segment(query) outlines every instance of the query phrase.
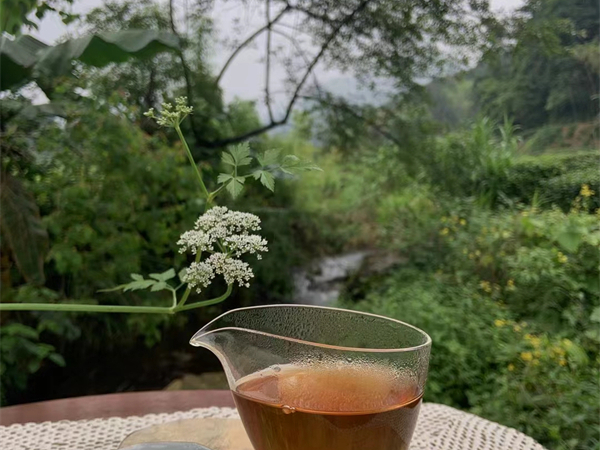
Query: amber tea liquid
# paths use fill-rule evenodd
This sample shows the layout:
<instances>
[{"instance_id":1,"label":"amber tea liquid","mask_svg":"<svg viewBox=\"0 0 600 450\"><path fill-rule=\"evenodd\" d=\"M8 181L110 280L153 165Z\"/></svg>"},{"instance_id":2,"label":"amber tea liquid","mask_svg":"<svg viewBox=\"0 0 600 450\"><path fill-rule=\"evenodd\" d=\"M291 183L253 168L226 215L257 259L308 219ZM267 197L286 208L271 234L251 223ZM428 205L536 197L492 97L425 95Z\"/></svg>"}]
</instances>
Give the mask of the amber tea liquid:
<instances>
[{"instance_id":1,"label":"amber tea liquid","mask_svg":"<svg viewBox=\"0 0 600 450\"><path fill-rule=\"evenodd\" d=\"M284 366L278 369L268 369L243 378L238 382L234 398L244 425L255 450L407 450L416 424L422 395L414 385L401 380L391 369L347 364L302 367Z\"/></svg>"}]
</instances>

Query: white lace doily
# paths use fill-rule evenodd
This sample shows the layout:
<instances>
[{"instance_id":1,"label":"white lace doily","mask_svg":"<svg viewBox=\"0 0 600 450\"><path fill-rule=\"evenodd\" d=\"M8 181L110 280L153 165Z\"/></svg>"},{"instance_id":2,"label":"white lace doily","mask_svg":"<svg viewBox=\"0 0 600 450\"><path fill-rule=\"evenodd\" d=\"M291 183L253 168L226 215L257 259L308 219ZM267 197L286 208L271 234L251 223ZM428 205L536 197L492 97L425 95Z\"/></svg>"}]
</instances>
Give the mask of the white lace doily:
<instances>
[{"instance_id":1,"label":"white lace doily","mask_svg":"<svg viewBox=\"0 0 600 450\"><path fill-rule=\"evenodd\" d=\"M236 409L212 407L166 414L153 414L123 418L116 418L19 424L0 427L0 449L5 450L116 450L121 442L126 436L139 429L176 420L198 418L239 418ZM546 450L531 438L515 430L444 405L427 403L422 405L418 423L411 444L411 450Z\"/></svg>"}]
</instances>

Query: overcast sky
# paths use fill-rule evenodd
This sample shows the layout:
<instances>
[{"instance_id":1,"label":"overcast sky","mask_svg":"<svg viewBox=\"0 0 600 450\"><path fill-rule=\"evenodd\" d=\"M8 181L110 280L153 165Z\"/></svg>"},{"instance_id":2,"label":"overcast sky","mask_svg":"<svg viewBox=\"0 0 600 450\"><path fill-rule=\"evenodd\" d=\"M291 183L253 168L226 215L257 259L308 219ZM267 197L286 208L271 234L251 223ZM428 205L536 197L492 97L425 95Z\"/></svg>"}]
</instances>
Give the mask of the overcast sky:
<instances>
[{"instance_id":1,"label":"overcast sky","mask_svg":"<svg viewBox=\"0 0 600 450\"><path fill-rule=\"evenodd\" d=\"M221 82L226 100L229 101L236 97L255 101L262 93L264 78L264 66L260 62L261 54L259 50L241 52L226 73ZM242 30L239 37L243 39L255 30L257 24L264 23L263 13L250 2L250 8L239 8L239 3L227 2L216 0L212 15L217 33L216 40L220 41L227 38L232 29ZM68 33L76 33L77 25L65 26L60 20L58 16L49 14L41 23L38 30L33 30L29 32L46 43L53 43L62 36ZM334 86L344 76L338 72L317 66L316 73L320 83ZM72 8L74 13L84 14L94 8L102 5L103 0L75 0ZM491 0L492 8L499 12L508 12L523 4L523 0ZM222 46L215 44L211 50L211 64L215 72L223 63L227 55ZM273 66L272 80L281 80L285 78L284 68ZM174 0L180 11L184 11L188 0ZM276 109L282 110L284 101L283 93L276 99ZM283 84L274 85L273 91L283 91ZM233 23L235 18L240 19L238 24ZM286 40L285 45L290 45Z\"/></svg>"}]
</instances>

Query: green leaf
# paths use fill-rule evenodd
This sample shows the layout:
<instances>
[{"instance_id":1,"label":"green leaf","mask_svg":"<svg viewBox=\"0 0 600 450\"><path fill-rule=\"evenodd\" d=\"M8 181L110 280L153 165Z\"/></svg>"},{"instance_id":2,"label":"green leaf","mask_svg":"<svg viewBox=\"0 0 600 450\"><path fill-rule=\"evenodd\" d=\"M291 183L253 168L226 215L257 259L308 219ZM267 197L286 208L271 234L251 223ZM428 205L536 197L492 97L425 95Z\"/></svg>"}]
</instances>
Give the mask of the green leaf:
<instances>
[{"instance_id":1,"label":"green leaf","mask_svg":"<svg viewBox=\"0 0 600 450\"><path fill-rule=\"evenodd\" d=\"M0 32L7 32L14 35L18 34L23 24L24 25L30 25L33 23L26 18L35 10L42 10L46 4L42 3L39 7L37 0L22 0L14 1L2 0L0 7L2 11L0 18Z\"/></svg>"},{"instance_id":2,"label":"green leaf","mask_svg":"<svg viewBox=\"0 0 600 450\"><path fill-rule=\"evenodd\" d=\"M158 282L155 280L148 280L142 278L142 279L138 280L125 284L124 284L111 288L99 290L98 292L113 292L121 290L125 292L129 291L145 289L152 286Z\"/></svg>"},{"instance_id":3,"label":"green leaf","mask_svg":"<svg viewBox=\"0 0 600 450\"><path fill-rule=\"evenodd\" d=\"M230 153L226 152L222 152L221 157L223 163L234 166L236 165L235 161L233 157Z\"/></svg>"},{"instance_id":4,"label":"green leaf","mask_svg":"<svg viewBox=\"0 0 600 450\"><path fill-rule=\"evenodd\" d=\"M284 172L290 174L296 174L300 172L307 171L323 171L313 163L308 161L302 161L297 157L293 155L286 155L283 160L281 164L280 169Z\"/></svg>"},{"instance_id":5,"label":"green leaf","mask_svg":"<svg viewBox=\"0 0 600 450\"><path fill-rule=\"evenodd\" d=\"M153 273L148 275L152 278L159 281L166 281L175 277L176 275L175 270L171 268L171 269L159 274Z\"/></svg>"},{"instance_id":6,"label":"green leaf","mask_svg":"<svg viewBox=\"0 0 600 450\"><path fill-rule=\"evenodd\" d=\"M260 165L264 167L278 164L280 159L280 149L271 149L267 150L256 158Z\"/></svg>"},{"instance_id":7,"label":"green leaf","mask_svg":"<svg viewBox=\"0 0 600 450\"><path fill-rule=\"evenodd\" d=\"M122 286L124 292L145 289L155 284L157 282L154 280L143 280L139 281L135 281Z\"/></svg>"},{"instance_id":8,"label":"green leaf","mask_svg":"<svg viewBox=\"0 0 600 450\"><path fill-rule=\"evenodd\" d=\"M0 227L4 244L8 247L19 271L28 283L40 285L45 283L44 266L44 261L48 248L48 236L40 218L38 206L32 196L26 190L20 181L6 173L2 173L2 182L0 186Z\"/></svg>"},{"instance_id":9,"label":"green leaf","mask_svg":"<svg viewBox=\"0 0 600 450\"><path fill-rule=\"evenodd\" d=\"M152 286L150 290L152 292L161 291L159 290L169 289L170 286L165 282L163 281L159 281Z\"/></svg>"},{"instance_id":10,"label":"green leaf","mask_svg":"<svg viewBox=\"0 0 600 450\"><path fill-rule=\"evenodd\" d=\"M557 241L562 248L568 252L573 253L577 252L582 241L582 237L581 233L577 230L571 227L566 229L557 235Z\"/></svg>"},{"instance_id":11,"label":"green leaf","mask_svg":"<svg viewBox=\"0 0 600 450\"><path fill-rule=\"evenodd\" d=\"M18 323L11 323L7 325L3 325L0 329L2 335L9 336L18 336L30 339L37 340L39 336L38 332L34 329L28 326Z\"/></svg>"},{"instance_id":12,"label":"green leaf","mask_svg":"<svg viewBox=\"0 0 600 450\"><path fill-rule=\"evenodd\" d=\"M48 48L48 46L40 41L28 35L22 35L13 40L5 36L0 36L0 90L4 90L16 84L20 84L29 81L32 75L33 67L38 60L37 56L39 52Z\"/></svg>"},{"instance_id":13,"label":"green leaf","mask_svg":"<svg viewBox=\"0 0 600 450\"><path fill-rule=\"evenodd\" d=\"M138 30L132 29L113 32L103 32L65 41L57 46L51 47L30 36L21 36L13 41L4 36L0 38L0 89L7 89L17 84L22 84L41 77L47 77L52 78L70 73L72 69L72 61L76 60L95 67L102 67L111 63L126 62L130 57L147 58L167 50L179 48L179 41L173 34L156 30Z\"/></svg>"},{"instance_id":14,"label":"green leaf","mask_svg":"<svg viewBox=\"0 0 600 450\"><path fill-rule=\"evenodd\" d=\"M592 330L588 330L585 332L585 336L592 340L593 340L597 343L600 343L600 330L598 329L590 329Z\"/></svg>"},{"instance_id":15,"label":"green leaf","mask_svg":"<svg viewBox=\"0 0 600 450\"><path fill-rule=\"evenodd\" d=\"M273 175L269 172L264 170L258 170L253 173L253 177L258 180L267 188L273 192L274 192L274 188L275 182Z\"/></svg>"},{"instance_id":16,"label":"green leaf","mask_svg":"<svg viewBox=\"0 0 600 450\"><path fill-rule=\"evenodd\" d=\"M597 323L600 323L600 307L595 307L590 316L590 321Z\"/></svg>"},{"instance_id":17,"label":"green leaf","mask_svg":"<svg viewBox=\"0 0 600 450\"><path fill-rule=\"evenodd\" d=\"M66 363L63 357L59 354L55 353L50 353L52 354L48 355L48 359L56 364L61 367L65 367L66 365Z\"/></svg>"},{"instance_id":18,"label":"green leaf","mask_svg":"<svg viewBox=\"0 0 600 450\"><path fill-rule=\"evenodd\" d=\"M242 143L235 146L229 148L228 150L232 157L237 167L248 165L251 163L250 151L248 143Z\"/></svg>"},{"instance_id":19,"label":"green leaf","mask_svg":"<svg viewBox=\"0 0 600 450\"><path fill-rule=\"evenodd\" d=\"M228 183L226 187L227 190L235 200L241 193L242 192L245 179L242 177L232 177L232 181Z\"/></svg>"},{"instance_id":20,"label":"green leaf","mask_svg":"<svg viewBox=\"0 0 600 450\"><path fill-rule=\"evenodd\" d=\"M223 184L228 182L234 178L234 176L230 174L222 173L220 173L217 178L217 182L220 184Z\"/></svg>"},{"instance_id":21,"label":"green leaf","mask_svg":"<svg viewBox=\"0 0 600 450\"><path fill-rule=\"evenodd\" d=\"M139 274L131 273L130 276L134 281L139 281L143 280L143 276Z\"/></svg>"}]
</instances>

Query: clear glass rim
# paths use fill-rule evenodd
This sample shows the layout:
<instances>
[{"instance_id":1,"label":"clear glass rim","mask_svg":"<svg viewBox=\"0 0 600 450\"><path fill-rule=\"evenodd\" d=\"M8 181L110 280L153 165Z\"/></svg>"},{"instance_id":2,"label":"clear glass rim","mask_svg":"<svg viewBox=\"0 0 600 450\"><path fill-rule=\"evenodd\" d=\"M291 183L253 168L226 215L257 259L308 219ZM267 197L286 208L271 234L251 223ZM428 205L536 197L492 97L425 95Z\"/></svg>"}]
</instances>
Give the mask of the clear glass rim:
<instances>
[{"instance_id":1,"label":"clear glass rim","mask_svg":"<svg viewBox=\"0 0 600 450\"><path fill-rule=\"evenodd\" d=\"M203 326L199 331L194 334L190 340L190 344L196 346L194 342L197 338L223 331L241 331L311 346L343 351L353 352L374 353L391 353L414 352L431 346L432 341L430 336L422 330L412 325L399 320L380 315L340 308L312 305L290 304L277 304L273 305L263 305L233 309L220 315ZM396 323L415 331L424 337L425 341L421 344L409 347L389 348L364 348L340 346L309 341L245 328L235 327L224 327L203 332L206 329L226 315L246 310L251 310L273 308L279 308L277 307L304 308L337 311L359 315L373 317Z\"/></svg>"}]
</instances>

